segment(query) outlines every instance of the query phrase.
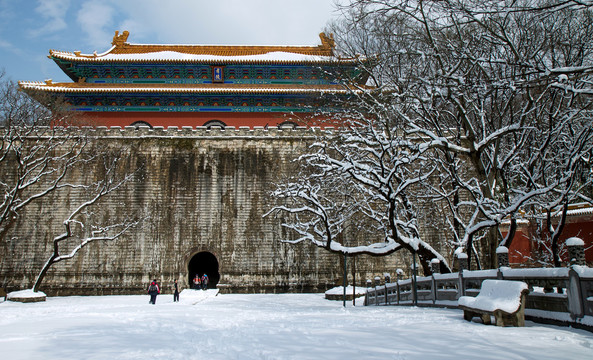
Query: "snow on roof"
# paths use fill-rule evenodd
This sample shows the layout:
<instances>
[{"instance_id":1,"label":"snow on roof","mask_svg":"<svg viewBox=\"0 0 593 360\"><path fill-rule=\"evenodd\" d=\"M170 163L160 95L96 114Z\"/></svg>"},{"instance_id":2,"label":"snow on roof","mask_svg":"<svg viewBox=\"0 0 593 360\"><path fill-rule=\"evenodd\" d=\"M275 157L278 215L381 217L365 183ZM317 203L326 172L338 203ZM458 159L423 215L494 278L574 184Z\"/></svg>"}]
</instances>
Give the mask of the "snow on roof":
<instances>
[{"instance_id":1,"label":"snow on roof","mask_svg":"<svg viewBox=\"0 0 593 360\"><path fill-rule=\"evenodd\" d=\"M572 216L590 215L593 214L593 206L587 203L579 203L577 204L573 204L569 205L567 212L567 216L571 217ZM517 224L528 224L530 219L526 218L527 219L517 219ZM552 217L556 217L560 216L562 209L557 209L552 213ZM509 225L511 220L507 219L501 222L504 225ZM533 217L530 214L529 218Z\"/></svg>"},{"instance_id":2,"label":"snow on roof","mask_svg":"<svg viewBox=\"0 0 593 360\"><path fill-rule=\"evenodd\" d=\"M190 54L174 51L163 51L143 53L116 54L108 52L91 56L83 56L68 52L51 51L52 56L67 60L75 60L89 62L171 62L194 63L254 63L277 62L304 63L313 63L337 61L336 57L302 54L289 52L275 51L262 54L248 55L240 55L236 56L230 55Z\"/></svg>"},{"instance_id":3,"label":"snow on roof","mask_svg":"<svg viewBox=\"0 0 593 360\"><path fill-rule=\"evenodd\" d=\"M103 53L83 54L79 51L69 52L50 50L50 57L77 62L167 62L192 63L322 63L333 61L346 62L353 62L359 59L345 59L334 56L333 50L335 43L332 35L327 36L323 33L319 34L322 45L312 46L281 46L207 45L157 44L134 44L126 42L130 33L126 30L121 34L116 30L111 47Z\"/></svg>"},{"instance_id":4,"label":"snow on roof","mask_svg":"<svg viewBox=\"0 0 593 360\"><path fill-rule=\"evenodd\" d=\"M593 214L593 207L589 206L590 207L585 207L574 209L570 209L567 211L567 215L570 216L582 215Z\"/></svg>"}]
</instances>

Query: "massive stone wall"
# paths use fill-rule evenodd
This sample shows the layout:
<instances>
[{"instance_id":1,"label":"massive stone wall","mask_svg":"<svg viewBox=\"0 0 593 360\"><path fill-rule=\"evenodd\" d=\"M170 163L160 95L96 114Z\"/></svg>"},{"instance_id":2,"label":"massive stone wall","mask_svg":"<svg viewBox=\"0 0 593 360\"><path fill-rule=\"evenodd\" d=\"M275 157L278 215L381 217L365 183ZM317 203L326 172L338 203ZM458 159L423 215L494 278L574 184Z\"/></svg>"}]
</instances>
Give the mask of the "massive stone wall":
<instances>
[{"instance_id":1,"label":"massive stone wall","mask_svg":"<svg viewBox=\"0 0 593 360\"><path fill-rule=\"evenodd\" d=\"M246 292L275 291L322 291L341 283L344 258L308 244L289 245L280 241L290 237L278 218L261 216L271 208L268 195L277 180L296 171L293 159L304 151L320 130L238 129L137 129L99 128L90 132L89 152L106 147L112 152L121 152L120 170L121 174L134 172L134 179L121 190L104 199L98 209L105 222L128 215L145 218L141 225L113 243L92 243L69 261L56 264L47 275L42 290L49 294L126 294L142 292L151 278L158 278L168 291L174 279L180 279L181 288L187 287L195 261L205 261L218 268L217 286L225 291ZM62 191L48 197L28 207L5 242L0 244L0 285L11 290L31 287L37 274L50 253L52 238L63 231L62 223L69 211L85 200L75 193ZM410 255L397 253L384 257L358 256L356 262L357 283L386 272L394 274L396 268L408 268L411 261ZM98 176L93 166L81 166L69 176L72 183L91 182Z\"/></svg>"}]
</instances>

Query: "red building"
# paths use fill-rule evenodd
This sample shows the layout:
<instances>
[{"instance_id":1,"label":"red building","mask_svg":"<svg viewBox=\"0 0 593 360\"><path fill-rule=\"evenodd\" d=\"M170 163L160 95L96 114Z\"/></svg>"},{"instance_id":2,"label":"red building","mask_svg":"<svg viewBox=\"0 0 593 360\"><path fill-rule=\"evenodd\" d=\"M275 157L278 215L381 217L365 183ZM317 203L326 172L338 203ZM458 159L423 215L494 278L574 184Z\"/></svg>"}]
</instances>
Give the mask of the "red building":
<instances>
[{"instance_id":1,"label":"red building","mask_svg":"<svg viewBox=\"0 0 593 360\"><path fill-rule=\"evenodd\" d=\"M532 259L537 259L549 254L549 243L543 243L537 240L546 235L539 230L536 221L532 220L518 221L517 230L509 249L509 261L511 265L534 264ZM585 242L585 258L587 263L593 263L593 207L588 204L576 204L570 206L567 214L566 223L561 235L559 243L562 248L566 240L572 237L577 237L581 239ZM561 252L561 256L563 263L568 261L566 252ZM552 218L553 227L558 225L558 218ZM508 229L508 224L501 229L504 236ZM545 227L543 231L547 231Z\"/></svg>"},{"instance_id":2,"label":"red building","mask_svg":"<svg viewBox=\"0 0 593 360\"><path fill-rule=\"evenodd\" d=\"M367 81L357 66L359 59L346 59L335 56L333 38L320 33L321 45L315 46L226 46L133 44L127 42L129 32L115 33L111 48L100 54L83 54L79 51L69 52L50 50L49 57L74 81L69 83L37 82L18 82L21 88L34 96L39 93L63 98L70 109L87 115L93 125L116 126L142 125L167 127L238 126L321 125L326 117L319 114L341 110L331 101L346 96L351 92L338 82L338 77L346 76L362 85Z\"/></svg>"}]
</instances>

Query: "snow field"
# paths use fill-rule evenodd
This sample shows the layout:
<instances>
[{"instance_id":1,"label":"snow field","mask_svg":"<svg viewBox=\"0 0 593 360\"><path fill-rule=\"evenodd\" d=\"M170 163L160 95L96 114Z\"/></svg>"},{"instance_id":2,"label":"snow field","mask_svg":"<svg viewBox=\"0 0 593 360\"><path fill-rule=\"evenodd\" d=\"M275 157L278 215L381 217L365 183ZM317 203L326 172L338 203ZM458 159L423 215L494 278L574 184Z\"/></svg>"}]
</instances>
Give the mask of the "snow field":
<instances>
[{"instance_id":1,"label":"snow field","mask_svg":"<svg viewBox=\"0 0 593 360\"><path fill-rule=\"evenodd\" d=\"M593 352L593 334L585 331L552 326L545 326L528 322L526 328L503 328L465 321L460 310L405 307L353 307L350 301L344 309L341 302L325 300L323 294L243 294L217 295L215 290L190 292L186 290L181 295L181 302L173 303L171 294L159 295L156 305L148 305L148 296L52 297L45 302L25 304L9 302L0 303L0 347L5 359L146 359L343 359L347 358L370 359L458 359L462 357L476 359L590 359Z\"/></svg>"}]
</instances>

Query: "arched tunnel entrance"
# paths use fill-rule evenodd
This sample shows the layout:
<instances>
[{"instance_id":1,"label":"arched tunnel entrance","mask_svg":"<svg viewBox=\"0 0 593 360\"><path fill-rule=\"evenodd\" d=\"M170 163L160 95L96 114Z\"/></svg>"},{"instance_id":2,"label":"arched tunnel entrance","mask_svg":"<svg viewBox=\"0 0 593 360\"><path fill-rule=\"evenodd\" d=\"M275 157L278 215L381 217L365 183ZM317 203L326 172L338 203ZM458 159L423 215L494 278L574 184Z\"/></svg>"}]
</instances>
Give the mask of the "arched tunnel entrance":
<instances>
[{"instance_id":1,"label":"arched tunnel entrance","mask_svg":"<svg viewBox=\"0 0 593 360\"><path fill-rule=\"evenodd\" d=\"M208 252L200 252L193 256L190 260L188 266L188 284L189 288L193 288L193 280L196 274L201 277L203 274L207 274L209 281L208 288L215 288L218 283L220 279L219 268L218 262L216 258L212 253Z\"/></svg>"}]
</instances>

